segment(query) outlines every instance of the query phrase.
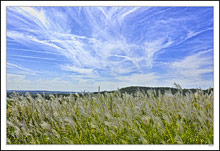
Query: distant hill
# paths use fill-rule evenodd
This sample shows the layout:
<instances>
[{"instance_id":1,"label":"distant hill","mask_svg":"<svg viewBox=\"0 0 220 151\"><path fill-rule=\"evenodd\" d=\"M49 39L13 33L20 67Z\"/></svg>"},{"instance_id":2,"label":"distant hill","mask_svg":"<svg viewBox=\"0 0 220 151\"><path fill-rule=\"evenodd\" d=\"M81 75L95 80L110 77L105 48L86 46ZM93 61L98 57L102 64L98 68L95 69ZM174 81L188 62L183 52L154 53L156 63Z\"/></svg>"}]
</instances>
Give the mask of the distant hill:
<instances>
[{"instance_id":1,"label":"distant hill","mask_svg":"<svg viewBox=\"0 0 220 151\"><path fill-rule=\"evenodd\" d=\"M163 94L167 91L171 91L172 94L175 94L178 90L177 88L165 87L149 87L133 86L129 86L131 87L127 87L119 89L118 90L119 91L122 93L134 94L138 91L140 91L144 93L147 93L147 91L152 90L156 92L156 95L160 94L159 93ZM74 96L76 92L77 93L80 95L82 95L82 93L86 94L84 95L88 94L88 92L79 92L61 91L43 91L41 90L37 91L19 90L18 91L14 90L8 90L7 93L7 97L9 97L14 94L13 93L14 91L20 95L25 95L26 92L28 92L33 96L31 97L36 97L38 93L39 94L43 95L47 98L49 98L49 95L52 94L58 96L62 95L63 96L68 96L71 92ZM99 94L111 93L117 91L117 90L113 90L115 91L108 91L94 92L90 92L90 94L96 94L101 93ZM197 89L182 89L184 95L187 91L188 92L192 91L191 92L195 93ZM213 88L204 90L203 89L204 93L210 93L211 89L212 90L214 89Z\"/></svg>"},{"instance_id":2,"label":"distant hill","mask_svg":"<svg viewBox=\"0 0 220 151\"><path fill-rule=\"evenodd\" d=\"M132 87L127 87L119 89L120 92L123 93L128 92L126 93L131 94L138 91L139 89L142 92L146 93L149 90L155 90L157 94L158 95L160 91L163 95L165 92L166 91L171 91L172 94L175 94L178 90L177 88L165 87L146 87L134 86L130 86ZM197 89L182 89L184 95L186 92L190 92L190 91L194 93L195 93ZM209 93L211 92L209 91L214 89L213 88L204 90L203 89L204 93Z\"/></svg>"}]
</instances>

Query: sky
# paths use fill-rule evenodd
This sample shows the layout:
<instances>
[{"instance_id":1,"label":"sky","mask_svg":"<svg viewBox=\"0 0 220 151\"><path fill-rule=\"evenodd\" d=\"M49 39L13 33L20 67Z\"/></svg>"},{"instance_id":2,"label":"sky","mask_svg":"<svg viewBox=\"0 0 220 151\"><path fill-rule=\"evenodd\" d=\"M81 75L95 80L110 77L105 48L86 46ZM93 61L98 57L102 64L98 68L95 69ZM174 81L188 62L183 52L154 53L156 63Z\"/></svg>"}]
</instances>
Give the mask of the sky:
<instances>
[{"instance_id":1,"label":"sky","mask_svg":"<svg viewBox=\"0 0 220 151\"><path fill-rule=\"evenodd\" d=\"M38 90L61 91L83 91L90 92L97 91L100 85L101 91L108 90L114 90L129 86L166 87L174 87L174 82L181 85L184 88L199 88L206 89L213 86L213 7L7 7L7 90Z\"/></svg>"}]
</instances>

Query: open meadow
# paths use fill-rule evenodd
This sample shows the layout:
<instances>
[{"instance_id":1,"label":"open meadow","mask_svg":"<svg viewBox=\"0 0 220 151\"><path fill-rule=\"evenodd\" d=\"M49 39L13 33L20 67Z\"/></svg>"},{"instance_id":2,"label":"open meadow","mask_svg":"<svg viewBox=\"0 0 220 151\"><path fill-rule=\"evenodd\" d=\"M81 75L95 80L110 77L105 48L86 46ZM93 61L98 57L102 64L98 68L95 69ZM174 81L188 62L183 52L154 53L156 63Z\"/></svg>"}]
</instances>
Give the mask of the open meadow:
<instances>
[{"instance_id":1,"label":"open meadow","mask_svg":"<svg viewBox=\"0 0 220 151\"><path fill-rule=\"evenodd\" d=\"M51 95L47 100L44 95L39 95L35 98L26 92L25 96L21 96L16 93L11 97L7 99L7 144L213 144L213 91L206 93L198 89L196 93L189 92L183 95L181 89L177 93L173 94L167 90L164 94L159 93L157 96L155 90L150 90L146 93L138 90L135 94L122 93L118 91L102 94L71 94L68 96L57 96Z\"/></svg>"}]
</instances>

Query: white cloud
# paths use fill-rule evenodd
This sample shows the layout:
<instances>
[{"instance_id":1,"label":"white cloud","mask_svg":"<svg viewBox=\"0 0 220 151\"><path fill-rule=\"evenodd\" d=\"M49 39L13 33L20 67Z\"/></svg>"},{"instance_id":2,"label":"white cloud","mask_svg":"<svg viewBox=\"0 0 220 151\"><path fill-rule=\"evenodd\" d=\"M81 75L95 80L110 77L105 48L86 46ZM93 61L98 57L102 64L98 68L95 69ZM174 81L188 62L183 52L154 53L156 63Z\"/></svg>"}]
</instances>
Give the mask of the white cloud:
<instances>
[{"instance_id":1,"label":"white cloud","mask_svg":"<svg viewBox=\"0 0 220 151\"><path fill-rule=\"evenodd\" d=\"M208 73L213 72L213 60L211 56L209 55L203 55L209 52L211 51L209 50L205 51L202 51L197 53L190 56L185 57L183 60L177 61L172 63L171 67L181 75L186 76L184 77L195 78L200 78L201 75L205 73Z\"/></svg>"},{"instance_id":2,"label":"white cloud","mask_svg":"<svg viewBox=\"0 0 220 151\"><path fill-rule=\"evenodd\" d=\"M25 75L37 75L38 72L39 74L39 72L26 68L19 65L14 64L7 62L7 67L9 70L8 72L11 72L12 71L16 73L16 74ZM9 69L13 69L11 70Z\"/></svg>"},{"instance_id":3,"label":"white cloud","mask_svg":"<svg viewBox=\"0 0 220 151\"><path fill-rule=\"evenodd\" d=\"M60 60L52 58L36 57L32 56L16 55L8 55L8 57L17 57L15 58L19 57L23 58L36 59L49 60L53 61L57 61L68 62L65 60Z\"/></svg>"},{"instance_id":4,"label":"white cloud","mask_svg":"<svg viewBox=\"0 0 220 151\"><path fill-rule=\"evenodd\" d=\"M130 10L125 9L127 10L121 14L119 18L120 22L121 22L128 16L136 11L137 11L137 9L141 8L139 7L135 7L130 9L129 7Z\"/></svg>"},{"instance_id":5,"label":"white cloud","mask_svg":"<svg viewBox=\"0 0 220 151\"><path fill-rule=\"evenodd\" d=\"M72 71L80 74L86 74L86 75L94 73L93 72L93 70L92 69L88 69L76 67L69 65L64 65L66 66L61 66L61 69L68 71Z\"/></svg>"},{"instance_id":6,"label":"white cloud","mask_svg":"<svg viewBox=\"0 0 220 151\"><path fill-rule=\"evenodd\" d=\"M117 79L124 82L124 83L128 83L132 85L137 85L135 86L139 85L148 86L153 86L157 85L159 81L157 80L161 77L159 76L154 73L149 73L147 74L135 74L127 76L121 76L117 77Z\"/></svg>"},{"instance_id":7,"label":"white cloud","mask_svg":"<svg viewBox=\"0 0 220 151\"><path fill-rule=\"evenodd\" d=\"M174 78L166 80L163 81L163 84L170 87L173 87L173 84L174 82L178 84L183 88L197 88L208 89L210 87L214 88L213 87L214 85L213 80L206 80L199 78L198 79L192 78L193 79L188 78L184 78L180 76L179 78L177 75L177 78Z\"/></svg>"},{"instance_id":8,"label":"white cloud","mask_svg":"<svg viewBox=\"0 0 220 151\"><path fill-rule=\"evenodd\" d=\"M17 10L19 12L23 15L28 18L30 18L36 22L36 23L40 23L36 20L39 20L41 24L42 23L44 25L46 25L46 19L45 14L43 10L38 10L32 7L15 7ZM32 18L34 17L37 19Z\"/></svg>"},{"instance_id":9,"label":"white cloud","mask_svg":"<svg viewBox=\"0 0 220 151\"><path fill-rule=\"evenodd\" d=\"M23 32L8 30L7 37L30 48L30 51L37 52L31 49L36 45L45 50L46 55L60 54L64 59L59 61L65 61L70 64L61 64L57 63L59 68L64 71L72 71L73 76L72 79L81 89L87 88L91 90L99 85L103 85L103 88L114 88L118 85L122 86L127 84L152 86L163 85L156 73L146 73L145 69L150 70L155 64L154 60L156 60L159 53L163 53L163 49L169 47L174 43L182 42L187 39L197 35L205 31L191 31L187 29L186 35L179 39L172 39L172 35L176 33L175 29L172 25L177 25L187 19L187 23L190 18L185 17L175 18L170 17L164 20L162 13L173 8L160 9L160 11L151 11L150 7L143 8L141 7L77 7L73 10L69 7L65 10L70 13L67 15L65 11L60 11L54 8L49 9L50 13L42 8L26 7L9 7L9 9L15 13L18 28L28 32ZM181 77L172 80L177 80L186 79L202 80L201 76L212 71L212 58L203 54L207 53L203 51L197 54L189 56L172 63L169 69L177 76ZM41 57L18 55L11 55L10 57L16 57L38 59L44 59L54 61L58 61L52 57ZM141 16L139 21L134 24L123 24L142 12L146 15ZM29 20L34 21L39 27L32 28ZM140 36L135 27L140 25L144 25L141 29ZM160 23L166 24L164 31L156 31L163 28ZM128 76L121 75L140 72L141 73ZM56 83L64 80L55 79ZM131 42L128 37L136 39ZM152 26L148 27L150 21L152 21ZM112 81L115 79L121 82ZM73 21L69 26L70 20ZM155 22L153 17L156 17ZM15 22L11 21L10 24ZM95 80L97 78L99 82Z\"/></svg>"},{"instance_id":10,"label":"white cloud","mask_svg":"<svg viewBox=\"0 0 220 151\"><path fill-rule=\"evenodd\" d=\"M7 30L7 37L11 38L18 42L19 43L29 46L34 43L45 45L56 49L59 50L61 50L61 53L63 49L54 44L49 42L46 40L40 40L34 36L29 34L25 34L20 32L15 31Z\"/></svg>"},{"instance_id":11,"label":"white cloud","mask_svg":"<svg viewBox=\"0 0 220 151\"><path fill-rule=\"evenodd\" d=\"M169 46L174 42L169 39L166 43L165 40L166 42L167 38L159 38L151 42L146 42L145 41L144 48L146 52L146 56L147 66L152 67L154 58L155 58L155 53L157 52L163 48L165 48Z\"/></svg>"},{"instance_id":12,"label":"white cloud","mask_svg":"<svg viewBox=\"0 0 220 151\"><path fill-rule=\"evenodd\" d=\"M115 78L117 79L113 80L109 81L110 80L97 81L93 83L94 88L93 91L96 90L99 86L101 87L101 91L107 90L118 90L116 89L130 86L143 86L150 87L161 86L161 84L159 80L160 76L159 76L154 73L150 73L146 74L135 74L127 76L120 76Z\"/></svg>"},{"instance_id":13,"label":"white cloud","mask_svg":"<svg viewBox=\"0 0 220 151\"><path fill-rule=\"evenodd\" d=\"M75 85L71 82L66 80L63 80L59 78L47 79L43 79L31 80L27 78L26 77L25 75L11 74L7 74L7 90L44 90L57 91L61 90L68 91L78 90L77 87L77 85Z\"/></svg>"},{"instance_id":14,"label":"white cloud","mask_svg":"<svg viewBox=\"0 0 220 151\"><path fill-rule=\"evenodd\" d=\"M60 77L59 76L54 78L48 79L40 79L34 80L28 79L25 75L11 74L8 73L7 76L7 90L39 90L58 91L72 91L76 92L87 91L91 92L96 91L98 90L98 86L100 85L102 89L112 90L116 87L107 87L112 84L118 85L114 82L94 82L94 80L86 79L84 79L78 76L74 76L66 79L63 79Z\"/></svg>"},{"instance_id":15,"label":"white cloud","mask_svg":"<svg viewBox=\"0 0 220 151\"><path fill-rule=\"evenodd\" d=\"M23 90L27 88L29 86L31 86L31 81L26 80L24 75L12 74L7 73L7 82L6 87L7 85L7 90L20 90L24 89Z\"/></svg>"},{"instance_id":16,"label":"white cloud","mask_svg":"<svg viewBox=\"0 0 220 151\"><path fill-rule=\"evenodd\" d=\"M38 10L34 8L24 7L14 8L16 10L28 19L36 18L42 23L35 21L38 25L44 24L44 27L47 22L47 27L36 30L32 30L32 33L27 34L8 30L6 35L20 43L30 47L34 44L40 45L41 47L46 49L48 53L58 53L63 55L67 60L73 64L72 68L69 64L64 67L65 65L60 66L62 70L68 70L81 73L90 73L95 70L98 69L102 70L107 68L110 75L118 75L128 73L137 70L142 73L142 66L152 67L155 57L155 53L172 44L172 41L165 42L167 38L162 38L151 41L145 41L144 47L133 43L128 43L125 36L119 30L123 24L117 24L123 22L123 18L127 17L131 14L135 13L140 13L141 11L145 11L150 8L143 9L139 9L139 7L112 7L110 10L102 7L92 8L83 8L83 11L87 14L86 18L88 26L91 27L92 36L80 36L76 34L70 34L66 26L59 28L63 23L67 23L68 19L66 15L59 12L60 15L55 19L60 21L53 22L52 16L46 18L45 13L42 8ZM72 18L82 25L84 26L80 20L78 20L80 13L72 12ZM145 51L144 54L138 54L137 50L141 50ZM44 40L40 39L41 35L46 38ZM109 58L115 58L119 59L113 61ZM40 58L32 56L33 59L40 59ZM39 36L39 37L34 36L33 32ZM41 58L44 59L53 60L49 58ZM147 65L143 64L144 61ZM52 8L51 11L55 11Z\"/></svg>"},{"instance_id":17,"label":"white cloud","mask_svg":"<svg viewBox=\"0 0 220 151\"><path fill-rule=\"evenodd\" d=\"M192 55L188 56L183 59L172 63L170 67L170 71L172 75L175 75L174 78L173 78L169 80L165 80L170 83L173 82L175 82L186 88L193 87L197 87L208 88L209 86L213 87L213 80L209 78L213 78L211 77L206 77L204 80L204 77L201 77L205 74L209 74L213 73L213 60L212 55L211 57L209 53L213 50L205 50L207 51L202 51Z\"/></svg>"},{"instance_id":18,"label":"white cloud","mask_svg":"<svg viewBox=\"0 0 220 151\"><path fill-rule=\"evenodd\" d=\"M189 30L186 28L184 29L188 32L186 36L184 41L189 39L200 34L209 30L213 30L213 28L208 28L204 30L198 31L197 32Z\"/></svg>"},{"instance_id":19,"label":"white cloud","mask_svg":"<svg viewBox=\"0 0 220 151\"><path fill-rule=\"evenodd\" d=\"M29 49L15 48L10 48L10 50L23 51L29 52L40 53L46 54L59 55L59 56L62 55L58 53L48 52L44 50L35 50Z\"/></svg>"}]
</instances>

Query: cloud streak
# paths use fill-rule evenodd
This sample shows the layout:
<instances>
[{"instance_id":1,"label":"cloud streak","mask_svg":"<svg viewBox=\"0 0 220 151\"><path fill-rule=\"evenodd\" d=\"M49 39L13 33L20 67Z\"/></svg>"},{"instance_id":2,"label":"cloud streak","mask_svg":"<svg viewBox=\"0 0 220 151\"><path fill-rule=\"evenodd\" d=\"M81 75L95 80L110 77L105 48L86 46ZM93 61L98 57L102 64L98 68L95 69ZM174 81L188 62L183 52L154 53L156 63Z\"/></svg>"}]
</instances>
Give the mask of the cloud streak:
<instances>
[{"instance_id":1,"label":"cloud streak","mask_svg":"<svg viewBox=\"0 0 220 151\"><path fill-rule=\"evenodd\" d=\"M40 73L39 72L26 68L15 64L9 63L7 61L7 66L8 72L14 72L18 74L25 75L34 75L34 76L38 74L36 73Z\"/></svg>"},{"instance_id":2,"label":"cloud streak","mask_svg":"<svg viewBox=\"0 0 220 151\"><path fill-rule=\"evenodd\" d=\"M109 82L109 86L113 87L115 81L124 79L126 81L119 84L125 84L127 83L135 85L158 85L167 82L171 79L167 75L174 73L182 78L189 79L195 79L204 80L212 74L212 66L214 65L209 63L213 58L213 39L212 35L213 29L213 19L212 8L178 7L8 7L7 10L7 55L10 59L10 63L14 64L19 63L25 66L25 61L36 61L43 60L48 63L39 62L38 67L43 66L45 71L51 70L63 75L74 77L80 81L89 82L95 85L99 82ZM140 80L143 82L138 82L139 77L141 79L152 79L150 80ZM19 58L23 58L23 63L19 62ZM206 48L212 51L203 52ZM51 75L45 75L47 78Z\"/></svg>"},{"instance_id":3,"label":"cloud streak","mask_svg":"<svg viewBox=\"0 0 220 151\"><path fill-rule=\"evenodd\" d=\"M206 56L206 54L213 50L205 50L207 51L202 51L193 55L185 57L184 59L179 61L175 62L172 63L172 68L176 69L176 71L180 74L185 77L187 77L190 72L190 78L198 78L203 74L208 73L212 73L213 71L213 58L210 56Z\"/></svg>"}]
</instances>

